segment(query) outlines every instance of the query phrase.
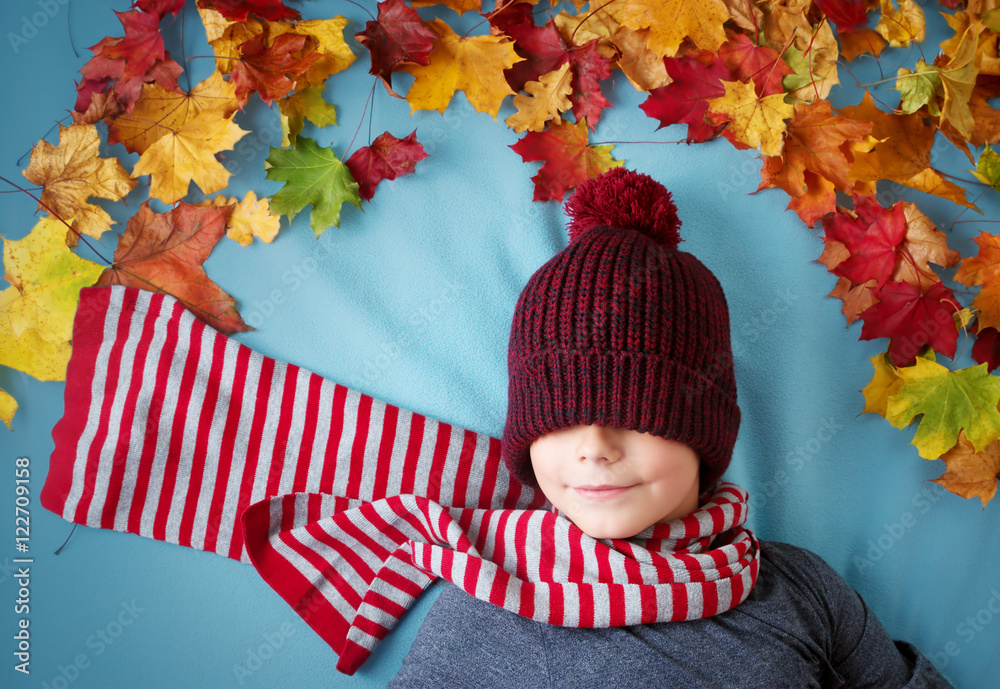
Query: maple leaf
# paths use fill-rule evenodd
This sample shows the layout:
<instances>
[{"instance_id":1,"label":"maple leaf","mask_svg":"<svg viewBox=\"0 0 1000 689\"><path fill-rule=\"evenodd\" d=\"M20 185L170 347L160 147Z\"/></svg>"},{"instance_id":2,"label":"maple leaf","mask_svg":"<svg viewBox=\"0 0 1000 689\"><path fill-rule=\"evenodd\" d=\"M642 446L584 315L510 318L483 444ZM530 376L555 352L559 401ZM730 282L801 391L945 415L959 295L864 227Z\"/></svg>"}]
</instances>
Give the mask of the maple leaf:
<instances>
[{"instance_id":1,"label":"maple leaf","mask_svg":"<svg viewBox=\"0 0 1000 689\"><path fill-rule=\"evenodd\" d=\"M460 37L443 21L436 19L429 25L439 36L438 47L431 53L428 65L400 64L400 69L416 77L406 96L413 112L420 110L437 110L443 114L456 90L462 90L475 110L488 113L495 119L504 97L514 94L504 78L504 71L520 60L514 51L513 43L501 37L483 35Z\"/></svg>"},{"instance_id":2,"label":"maple leaf","mask_svg":"<svg viewBox=\"0 0 1000 689\"><path fill-rule=\"evenodd\" d=\"M54 344L71 341L73 320L81 288L93 284L103 270L103 266L79 257L70 251L65 242L65 224L53 218L43 215L26 237L20 240L5 239L3 250L4 278L18 293L17 298L7 304L5 311L14 337L20 337L25 330L33 330L44 340Z\"/></svg>"},{"instance_id":3,"label":"maple leaf","mask_svg":"<svg viewBox=\"0 0 1000 689\"><path fill-rule=\"evenodd\" d=\"M723 24L729 19L729 12L723 0L704 0L695 4L685 0L625 0L604 5L605 10L614 15L622 25L635 30L650 29L649 48L662 57L673 57L685 38L689 38L698 47L715 53L726 40Z\"/></svg>"},{"instance_id":4,"label":"maple leaf","mask_svg":"<svg viewBox=\"0 0 1000 689\"><path fill-rule=\"evenodd\" d=\"M816 4L829 20L836 24L839 33L851 32L866 25L868 4L865 0L814 0Z\"/></svg>"},{"instance_id":5,"label":"maple leaf","mask_svg":"<svg viewBox=\"0 0 1000 689\"><path fill-rule=\"evenodd\" d=\"M792 199L789 208L795 210L807 225L811 226L823 216L836 210L836 190L850 192L856 183L848 174L856 150L868 151L877 141L869 135L873 126L869 123L856 121L834 115L828 101L795 104L792 117L787 124L787 131L781 156L766 157L761 170L762 181L757 190L773 187L782 188Z\"/></svg>"},{"instance_id":6,"label":"maple leaf","mask_svg":"<svg viewBox=\"0 0 1000 689\"><path fill-rule=\"evenodd\" d=\"M529 13L527 21L515 22L508 20L503 23L503 31L514 40L514 52L523 59L504 71L505 78L513 91L522 91L529 82L538 82L541 76L558 69L569 61L569 49L558 29L554 19L550 19L543 27L535 26Z\"/></svg>"},{"instance_id":7,"label":"maple leaf","mask_svg":"<svg viewBox=\"0 0 1000 689\"><path fill-rule=\"evenodd\" d=\"M343 32L349 22L345 17L337 16L329 19L301 21L295 24L272 22L267 25L269 40L273 42L277 36L289 33L306 37L310 39L314 51L308 56L310 60L315 59L304 72L296 75L295 81L297 89L303 89L308 86L324 85L329 76L344 70L354 62L355 55L344 39Z\"/></svg>"},{"instance_id":8,"label":"maple leaf","mask_svg":"<svg viewBox=\"0 0 1000 689\"><path fill-rule=\"evenodd\" d=\"M611 106L600 89L600 81L611 77L610 58L603 57L599 50L599 41L595 39L586 44L572 49L569 54L572 67L572 76L570 100L574 116L577 121L586 120L591 130L595 129L605 108Z\"/></svg>"},{"instance_id":9,"label":"maple leaf","mask_svg":"<svg viewBox=\"0 0 1000 689\"><path fill-rule=\"evenodd\" d=\"M112 118L108 124L109 143L122 143L129 152L143 153L158 140L181 127L203 112L211 112L227 119L238 110L239 105L235 97L233 85L223 79L222 75L217 69L211 76L198 84L188 93L167 90L155 83L143 84L142 93L130 113L122 113Z\"/></svg>"},{"instance_id":10,"label":"maple leaf","mask_svg":"<svg viewBox=\"0 0 1000 689\"><path fill-rule=\"evenodd\" d=\"M306 118L319 127L323 127L337 124L335 106L327 102L323 96L325 86L311 86L305 89L286 96L278 101L280 111L283 136L281 146L285 148L294 144L297 137L302 131Z\"/></svg>"},{"instance_id":11,"label":"maple leaf","mask_svg":"<svg viewBox=\"0 0 1000 689\"><path fill-rule=\"evenodd\" d=\"M705 117L711 100L725 95L726 91L723 81L732 75L721 60L715 60L707 65L686 56L679 58L664 58L664 64L671 82L650 92L649 96L640 106L647 115L660 121L659 128L673 124L688 123L688 142L703 142L713 137L719 128L707 123Z\"/></svg>"},{"instance_id":12,"label":"maple leaf","mask_svg":"<svg viewBox=\"0 0 1000 689\"><path fill-rule=\"evenodd\" d=\"M301 16L298 11L284 6L281 0L198 0L199 7L213 9L231 21L244 22L250 14L269 21L298 20Z\"/></svg>"},{"instance_id":13,"label":"maple leaf","mask_svg":"<svg viewBox=\"0 0 1000 689\"><path fill-rule=\"evenodd\" d=\"M947 467L945 473L933 481L955 494L966 499L979 498L984 508L997 492L997 482L1000 477L1000 441L995 440L978 452L968 439L964 431L959 431L957 444L941 456Z\"/></svg>"},{"instance_id":14,"label":"maple leaf","mask_svg":"<svg viewBox=\"0 0 1000 689\"><path fill-rule=\"evenodd\" d=\"M875 29L880 34L885 38L891 47L907 47L912 42L922 43L925 39L925 29L926 23L923 9L913 0L897 0L898 8L893 7L891 0L881 0L880 5L882 15Z\"/></svg>"},{"instance_id":15,"label":"maple leaf","mask_svg":"<svg viewBox=\"0 0 1000 689\"><path fill-rule=\"evenodd\" d=\"M888 280L897 264L896 247L903 241L906 232L904 208L899 202L890 209L881 208L874 196L864 196L854 195L854 212L843 209L823 220L826 239L841 242L850 255L830 269L836 275L847 278L854 284L862 283L874 278L880 286Z\"/></svg>"},{"instance_id":16,"label":"maple leaf","mask_svg":"<svg viewBox=\"0 0 1000 689\"><path fill-rule=\"evenodd\" d=\"M957 265L961 259L960 252L948 248L947 235L936 228L932 221L920 211L916 204L907 202L900 202L903 206L906 225L906 232L903 242L898 246L896 264L890 277L892 281L907 282L920 289L925 289L935 282L940 282L940 278L930 267L930 263L949 268Z\"/></svg>"},{"instance_id":17,"label":"maple leaf","mask_svg":"<svg viewBox=\"0 0 1000 689\"><path fill-rule=\"evenodd\" d=\"M182 202L164 214L155 214L146 201L129 221L115 252L112 265L101 276L95 286L122 285L144 289L173 296L202 321L226 335L253 329L242 320L237 310L235 300L208 277L202 265L225 232L226 223L231 211L230 207L200 207Z\"/></svg>"},{"instance_id":18,"label":"maple leaf","mask_svg":"<svg viewBox=\"0 0 1000 689\"><path fill-rule=\"evenodd\" d=\"M280 228L280 216L271 215L268 198L258 199L254 191L249 190L242 201L235 197L228 199L221 195L195 205L210 207L229 207L231 211L226 223L226 236L243 246L249 246L255 237L266 243L272 242Z\"/></svg>"},{"instance_id":19,"label":"maple leaf","mask_svg":"<svg viewBox=\"0 0 1000 689\"><path fill-rule=\"evenodd\" d=\"M13 430L12 425L14 415L19 406L14 397L0 387L0 418L5 424L9 430Z\"/></svg>"},{"instance_id":20,"label":"maple leaf","mask_svg":"<svg viewBox=\"0 0 1000 689\"><path fill-rule=\"evenodd\" d=\"M527 130L542 131L549 120L558 125L562 122L561 113L573 107L568 97L572 90L572 75L568 61L560 68L540 77L539 81L529 82L525 88L528 95L517 94L514 99L514 105L516 112L505 120L505 124L517 133L521 133Z\"/></svg>"},{"instance_id":21,"label":"maple leaf","mask_svg":"<svg viewBox=\"0 0 1000 689\"><path fill-rule=\"evenodd\" d=\"M227 186L231 173L214 157L217 152L232 149L235 143L247 133L230 119L222 117L219 113L210 111L201 113L155 141L140 157L133 169L132 177L151 174L150 196L169 204L175 203L188 193L189 182L194 181L205 194L213 193Z\"/></svg>"},{"instance_id":22,"label":"maple leaf","mask_svg":"<svg viewBox=\"0 0 1000 689\"><path fill-rule=\"evenodd\" d=\"M96 197L116 201L127 195L136 184L117 159L101 158L100 153L100 140L95 125L74 124L67 127L59 125L59 146L54 146L43 139L32 149L29 166L22 173L29 181L43 187L39 208L44 208L71 224L78 233L98 238L111 226L111 216L101 208L88 202L87 198ZM67 238L71 246L76 244L76 235L70 234Z\"/></svg>"},{"instance_id":23,"label":"maple leaf","mask_svg":"<svg viewBox=\"0 0 1000 689\"><path fill-rule=\"evenodd\" d=\"M810 21L806 3L792 2L785 4L778 2L769 6L763 29L765 42L774 49L781 50L781 57L795 73L784 78L783 83L791 98L806 101L825 99L834 85L839 83L837 67L839 48L829 22L823 20L814 26Z\"/></svg>"},{"instance_id":24,"label":"maple leaf","mask_svg":"<svg viewBox=\"0 0 1000 689\"><path fill-rule=\"evenodd\" d=\"M744 34L730 34L728 41L719 49L718 54L726 66L739 81L753 81L757 96L766 96L785 93L782 80L785 76L793 74L793 70L780 58L776 51L768 46L757 46Z\"/></svg>"},{"instance_id":25,"label":"maple leaf","mask_svg":"<svg viewBox=\"0 0 1000 689\"><path fill-rule=\"evenodd\" d=\"M939 73L943 91L943 103L940 115L942 121L946 121L966 139L971 138L974 125L974 119L969 106L969 102L976 83L978 70L975 63L975 59L979 26L970 26L964 34L957 50L948 62L941 68Z\"/></svg>"},{"instance_id":26,"label":"maple leaf","mask_svg":"<svg viewBox=\"0 0 1000 689\"><path fill-rule=\"evenodd\" d=\"M873 279L860 284L854 285L846 278L840 277L835 287L827 296L841 299L843 303L841 310L846 319L848 325L859 319L864 312L878 302L877 291L877 282Z\"/></svg>"},{"instance_id":27,"label":"maple leaf","mask_svg":"<svg viewBox=\"0 0 1000 689\"><path fill-rule=\"evenodd\" d=\"M356 39L369 49L371 61L370 74L380 77L388 92L396 96L391 87L391 75L401 63L411 63L427 65L437 34L429 28L413 8L407 6L403 0L387 0L378 3L377 19L367 22L363 31L355 34Z\"/></svg>"},{"instance_id":28,"label":"maple leaf","mask_svg":"<svg viewBox=\"0 0 1000 689\"><path fill-rule=\"evenodd\" d=\"M963 429L976 451L981 451L1000 435L1000 414L997 410L997 403L1000 398L1000 379L988 374L984 365L961 369L953 372L933 361L918 356L915 366L897 368L896 372L904 382L898 391L888 397L886 419L897 428L904 428L918 415L923 415L911 444L916 446L921 457L928 459L936 459L956 444L959 431Z\"/></svg>"},{"instance_id":29,"label":"maple leaf","mask_svg":"<svg viewBox=\"0 0 1000 689\"><path fill-rule=\"evenodd\" d=\"M393 180L400 176L414 173L416 163L428 156L423 147L416 139L416 130L401 140L387 132L378 136L370 146L360 148L346 161L346 165L359 185L359 193L362 198L370 201L379 182L384 179Z\"/></svg>"},{"instance_id":30,"label":"maple leaf","mask_svg":"<svg viewBox=\"0 0 1000 689\"><path fill-rule=\"evenodd\" d=\"M414 8L426 7L441 4L454 10L459 14L463 14L467 11L480 11L481 7L481 0L411 0Z\"/></svg>"},{"instance_id":31,"label":"maple leaf","mask_svg":"<svg viewBox=\"0 0 1000 689\"><path fill-rule=\"evenodd\" d=\"M860 317L864 322L860 339L867 340L889 336L890 342L888 353L896 366L908 366L912 364L923 345L928 344L936 351L954 359L956 351L958 332L953 315L958 310L957 301L952 291L942 283L934 283L923 293L909 283L886 282L877 292L878 303L862 313Z\"/></svg>"},{"instance_id":32,"label":"maple leaf","mask_svg":"<svg viewBox=\"0 0 1000 689\"><path fill-rule=\"evenodd\" d=\"M876 57L880 56L887 44L886 40L879 34L871 29L864 28L853 31L847 32L838 31L838 39L840 43L840 55L848 62L853 61L858 55L869 53Z\"/></svg>"},{"instance_id":33,"label":"maple leaf","mask_svg":"<svg viewBox=\"0 0 1000 689\"><path fill-rule=\"evenodd\" d=\"M926 105L930 114L934 116L940 116L941 112L936 99L939 95L943 100L944 94L944 89L941 77L941 68L934 65L927 65L924 60L917 60L914 71L902 66L897 72L897 78L893 89L901 92L900 110L907 115L913 113Z\"/></svg>"},{"instance_id":34,"label":"maple leaf","mask_svg":"<svg viewBox=\"0 0 1000 689\"><path fill-rule=\"evenodd\" d=\"M882 353L870 358L874 371L872 379L862 391L865 401L865 406L862 413L875 413L884 417L887 412L888 398L899 391L903 385L904 381L898 374L896 369L885 353Z\"/></svg>"},{"instance_id":35,"label":"maple leaf","mask_svg":"<svg viewBox=\"0 0 1000 689\"><path fill-rule=\"evenodd\" d=\"M730 123L723 133L735 146L756 149L760 147L761 153L766 156L776 156L781 152L783 144L783 135L786 129L785 120L793 115L793 106L785 102L783 93L758 98L753 85L735 81L722 81L727 93L723 96L709 101L709 117L718 124L726 120Z\"/></svg>"},{"instance_id":36,"label":"maple leaf","mask_svg":"<svg viewBox=\"0 0 1000 689\"><path fill-rule=\"evenodd\" d=\"M310 37L292 33L278 35L268 46L264 34L258 35L239 46L241 58L233 68L231 82L235 87L235 94L239 103L245 105L251 92L256 92L266 104L284 96L294 88L296 82L291 78L302 74L321 56L315 51L302 55L297 54L311 48L314 44Z\"/></svg>"},{"instance_id":37,"label":"maple leaf","mask_svg":"<svg viewBox=\"0 0 1000 689\"><path fill-rule=\"evenodd\" d=\"M532 179L535 183L533 201L561 200L567 191L586 180L612 168L621 166L624 162L611 157L612 145L592 146L588 143L588 129L585 120L575 124L566 122L551 127L543 132L530 132L510 147L526 162L543 161L543 166Z\"/></svg>"},{"instance_id":38,"label":"maple leaf","mask_svg":"<svg viewBox=\"0 0 1000 689\"><path fill-rule=\"evenodd\" d=\"M133 6L145 12L154 14L161 18L169 14L177 15L185 4L185 0L134 0Z\"/></svg>"},{"instance_id":39,"label":"maple leaf","mask_svg":"<svg viewBox=\"0 0 1000 689\"><path fill-rule=\"evenodd\" d=\"M648 48L649 30L635 31L626 27L620 27L613 35L613 44L618 50L618 57L613 61L637 90L650 92L671 82L663 61L674 58L661 58ZM600 51L601 39L595 39L598 51ZM719 90L720 96L723 91L720 84ZM728 78L728 74L721 78Z\"/></svg>"},{"instance_id":40,"label":"maple leaf","mask_svg":"<svg viewBox=\"0 0 1000 689\"><path fill-rule=\"evenodd\" d=\"M868 152L856 152L849 174L851 178L864 182L888 179L921 191L948 199L960 205L978 210L975 205L967 200L965 190L944 178L930 167L930 154L933 143L934 126L924 124L921 114L899 115L883 112L876 107L870 93L866 91L860 105L841 108L840 113L854 120L871 122L873 126L871 135L880 141Z\"/></svg>"},{"instance_id":41,"label":"maple leaf","mask_svg":"<svg viewBox=\"0 0 1000 689\"><path fill-rule=\"evenodd\" d=\"M266 175L268 179L285 182L284 186L270 198L270 211L288 217L290 222L308 205L312 205L310 223L317 238L331 226L339 226L341 205L346 201L361 209L361 201L358 184L345 164L339 160L331 149L320 148L314 140L299 136L294 147L287 149L272 148L266 162Z\"/></svg>"},{"instance_id":42,"label":"maple leaf","mask_svg":"<svg viewBox=\"0 0 1000 689\"><path fill-rule=\"evenodd\" d=\"M983 230L975 239L979 248L977 256L964 258L954 276L954 280L970 287L982 284L981 292L972 300L971 307L978 310L978 320L981 327L1000 328L1000 238Z\"/></svg>"},{"instance_id":43,"label":"maple leaf","mask_svg":"<svg viewBox=\"0 0 1000 689\"><path fill-rule=\"evenodd\" d=\"M11 286L0 292L0 364L23 372L41 381L54 381L65 380L66 369L71 353L71 347L68 341L53 343L46 340L34 328L24 329L17 335L8 312L12 305L16 306L22 297L16 287Z\"/></svg>"},{"instance_id":44,"label":"maple leaf","mask_svg":"<svg viewBox=\"0 0 1000 689\"><path fill-rule=\"evenodd\" d=\"M977 321L969 328L969 332L976 335L976 341L973 346L971 352L972 359L978 363L987 364L987 369L990 373L1000 365L1000 331L992 327L981 327Z\"/></svg>"},{"instance_id":45,"label":"maple leaf","mask_svg":"<svg viewBox=\"0 0 1000 689\"><path fill-rule=\"evenodd\" d=\"M982 152L977 162L977 167L973 174L976 178L1000 192L1000 156L987 145Z\"/></svg>"}]
</instances>

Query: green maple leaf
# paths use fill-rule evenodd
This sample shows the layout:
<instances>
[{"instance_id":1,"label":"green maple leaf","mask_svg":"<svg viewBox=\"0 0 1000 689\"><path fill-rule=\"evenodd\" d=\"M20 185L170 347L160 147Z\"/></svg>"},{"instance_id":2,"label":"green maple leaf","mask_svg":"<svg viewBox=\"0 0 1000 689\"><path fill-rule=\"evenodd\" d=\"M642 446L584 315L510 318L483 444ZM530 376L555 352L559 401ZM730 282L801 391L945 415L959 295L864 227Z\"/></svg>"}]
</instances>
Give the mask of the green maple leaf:
<instances>
[{"instance_id":1,"label":"green maple leaf","mask_svg":"<svg viewBox=\"0 0 1000 689\"><path fill-rule=\"evenodd\" d=\"M308 205L312 205L310 223L317 238L330 226L339 226L341 205L346 201L362 209L359 186L344 163L338 159L332 149L319 147L315 141L306 137L299 137L294 147L288 149L272 148L266 162L266 175L268 179L287 182L280 190L269 198L271 212L287 216L290 222Z\"/></svg>"},{"instance_id":2,"label":"green maple leaf","mask_svg":"<svg viewBox=\"0 0 1000 689\"><path fill-rule=\"evenodd\" d=\"M283 116L282 121L283 134L282 147L287 147L295 144L298 135L303 130L305 119L320 127L337 124L335 106L327 102L323 96L325 85L316 85L304 89L279 100L278 105Z\"/></svg>"},{"instance_id":3,"label":"green maple leaf","mask_svg":"<svg viewBox=\"0 0 1000 689\"><path fill-rule=\"evenodd\" d=\"M945 91L940 68L933 65L927 65L923 60L919 60L913 72L904 67L899 69L894 89L901 92L901 110L906 114L911 114L927 104L930 115L940 117L941 112L936 99L937 95L944 99Z\"/></svg>"},{"instance_id":4,"label":"green maple leaf","mask_svg":"<svg viewBox=\"0 0 1000 689\"><path fill-rule=\"evenodd\" d=\"M914 366L896 369L896 373L903 381L902 387L888 398L886 419L898 428L903 428L918 415L923 414L912 442L917 448L921 457L928 459L938 458L958 442L958 433L961 428L977 451L981 451L993 440L1000 437L1000 414L996 408L1000 397L1000 378L989 375L985 364L952 372L945 367L930 360L918 357Z\"/></svg>"},{"instance_id":5,"label":"green maple leaf","mask_svg":"<svg viewBox=\"0 0 1000 689\"><path fill-rule=\"evenodd\" d=\"M977 179L991 186L1000 193L1000 155L995 152L987 145L981 154L977 163L977 169L973 173Z\"/></svg>"}]
</instances>

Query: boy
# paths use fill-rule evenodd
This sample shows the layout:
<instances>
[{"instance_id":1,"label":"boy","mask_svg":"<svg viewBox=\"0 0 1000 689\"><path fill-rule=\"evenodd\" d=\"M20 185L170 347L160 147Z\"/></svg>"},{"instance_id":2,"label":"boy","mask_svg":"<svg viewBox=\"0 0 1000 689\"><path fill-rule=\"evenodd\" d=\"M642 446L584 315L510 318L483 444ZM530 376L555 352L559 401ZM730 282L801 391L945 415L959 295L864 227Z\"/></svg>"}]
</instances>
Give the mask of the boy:
<instances>
[{"instance_id":1,"label":"boy","mask_svg":"<svg viewBox=\"0 0 1000 689\"><path fill-rule=\"evenodd\" d=\"M637 541L647 546L678 525L704 516L709 493L729 463L739 423L726 302L719 282L696 258L677 249L679 222L668 192L649 177L618 168L582 184L568 203L570 243L531 277L516 306L509 345L509 405L502 452L512 475L528 486L539 488L556 510L592 539L614 539L615 549ZM449 586L436 601L392 687L879 687L944 687L951 686L913 645L892 642L860 597L816 555L790 545L764 542L750 564L753 580L741 599L676 620L636 626L556 626L525 619ZM741 529L734 525L695 547L667 540L654 553L683 558L673 570L676 580L697 579L705 570L691 559L708 555L730 563L725 552Z\"/></svg>"}]
</instances>

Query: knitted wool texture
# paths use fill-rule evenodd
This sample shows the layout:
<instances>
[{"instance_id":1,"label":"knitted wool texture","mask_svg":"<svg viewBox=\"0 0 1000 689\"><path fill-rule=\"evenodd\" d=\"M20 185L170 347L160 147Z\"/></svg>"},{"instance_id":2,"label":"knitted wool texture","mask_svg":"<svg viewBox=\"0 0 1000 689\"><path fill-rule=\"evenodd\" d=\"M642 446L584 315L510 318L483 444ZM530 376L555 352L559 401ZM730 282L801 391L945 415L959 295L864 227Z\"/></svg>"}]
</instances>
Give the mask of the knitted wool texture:
<instances>
[{"instance_id":1,"label":"knitted wool texture","mask_svg":"<svg viewBox=\"0 0 1000 689\"><path fill-rule=\"evenodd\" d=\"M509 396L502 456L512 474L528 486L537 487L529 459L530 443L548 432L572 426L595 424L638 431L685 443L700 455L702 488L715 484L730 462L740 420L730 342L728 306L719 281L696 257L678 249L680 224L668 190L647 176L620 167L583 183L568 203L570 244L533 274L518 300L512 323L508 353Z\"/></svg>"}]
</instances>

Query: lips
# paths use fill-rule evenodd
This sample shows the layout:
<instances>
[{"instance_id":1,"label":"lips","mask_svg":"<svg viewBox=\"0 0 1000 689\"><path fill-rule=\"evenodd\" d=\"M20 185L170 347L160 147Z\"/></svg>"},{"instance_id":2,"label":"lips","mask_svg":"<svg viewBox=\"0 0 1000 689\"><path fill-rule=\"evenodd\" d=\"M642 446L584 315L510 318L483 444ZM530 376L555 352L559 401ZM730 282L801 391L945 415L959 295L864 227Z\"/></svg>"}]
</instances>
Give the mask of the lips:
<instances>
[{"instance_id":1,"label":"lips","mask_svg":"<svg viewBox=\"0 0 1000 689\"><path fill-rule=\"evenodd\" d=\"M574 489L581 497L591 500L607 500L615 498L623 494L635 486L593 485L576 486Z\"/></svg>"}]
</instances>

